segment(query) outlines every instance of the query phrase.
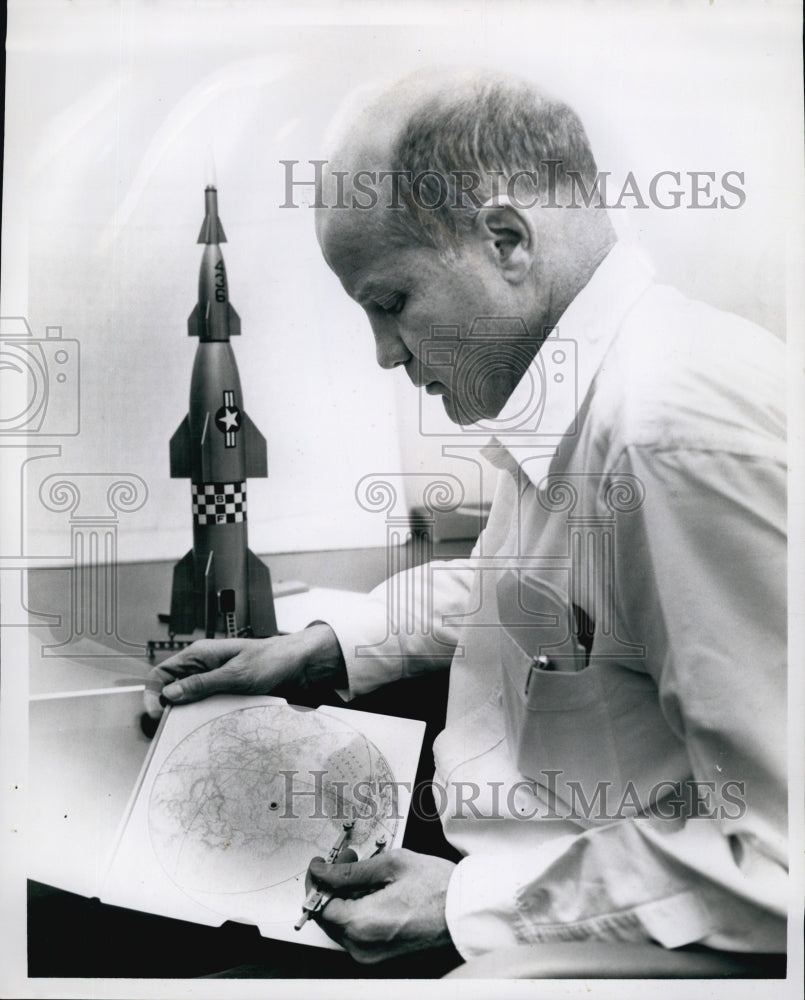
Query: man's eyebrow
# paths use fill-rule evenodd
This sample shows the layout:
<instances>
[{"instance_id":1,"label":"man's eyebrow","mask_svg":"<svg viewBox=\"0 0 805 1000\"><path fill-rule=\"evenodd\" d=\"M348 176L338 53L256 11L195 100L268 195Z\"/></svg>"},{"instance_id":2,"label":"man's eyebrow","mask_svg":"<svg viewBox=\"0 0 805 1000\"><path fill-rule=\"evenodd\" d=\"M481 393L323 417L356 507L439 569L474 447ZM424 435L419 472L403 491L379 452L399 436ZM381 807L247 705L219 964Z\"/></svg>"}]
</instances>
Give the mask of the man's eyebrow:
<instances>
[{"instance_id":1,"label":"man's eyebrow","mask_svg":"<svg viewBox=\"0 0 805 1000\"><path fill-rule=\"evenodd\" d=\"M353 297L358 303L363 304L385 298L395 293L393 283L372 278L360 282L353 291Z\"/></svg>"}]
</instances>

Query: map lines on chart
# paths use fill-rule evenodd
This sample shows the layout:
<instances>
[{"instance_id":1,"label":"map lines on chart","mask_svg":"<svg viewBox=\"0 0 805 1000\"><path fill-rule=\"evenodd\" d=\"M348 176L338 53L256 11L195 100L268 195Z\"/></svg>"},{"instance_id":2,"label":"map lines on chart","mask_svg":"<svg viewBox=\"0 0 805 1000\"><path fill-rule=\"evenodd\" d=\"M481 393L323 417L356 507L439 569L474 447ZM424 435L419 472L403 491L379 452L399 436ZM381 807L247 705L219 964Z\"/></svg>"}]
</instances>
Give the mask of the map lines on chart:
<instances>
[{"instance_id":1,"label":"map lines on chart","mask_svg":"<svg viewBox=\"0 0 805 1000\"><path fill-rule=\"evenodd\" d=\"M350 844L360 856L367 854L381 834L392 844L398 824L393 774L384 756L370 740L347 723L318 711L302 710L285 705L262 705L233 710L198 726L172 749L160 766L151 787L147 813L150 844L164 872L179 890L215 910L215 896L226 897L264 892L303 875L312 856L326 854L346 818L356 820Z\"/></svg>"}]
</instances>

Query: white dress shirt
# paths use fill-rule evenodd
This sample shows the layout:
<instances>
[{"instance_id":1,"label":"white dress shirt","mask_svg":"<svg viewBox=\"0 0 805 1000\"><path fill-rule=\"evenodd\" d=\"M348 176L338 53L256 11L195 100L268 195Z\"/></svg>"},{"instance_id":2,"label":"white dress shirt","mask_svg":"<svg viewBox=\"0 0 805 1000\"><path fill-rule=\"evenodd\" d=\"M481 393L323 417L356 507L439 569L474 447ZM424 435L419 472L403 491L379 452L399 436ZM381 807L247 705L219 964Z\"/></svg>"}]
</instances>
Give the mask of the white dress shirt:
<instances>
[{"instance_id":1,"label":"white dress shirt","mask_svg":"<svg viewBox=\"0 0 805 1000\"><path fill-rule=\"evenodd\" d=\"M650 269L636 250L618 243L567 310L495 423L501 429L484 453L500 469L490 518L470 558L409 571L393 591L408 598L397 611L385 584L371 593L360 611L331 622L345 654L350 696L452 662L446 727L434 743L435 793L447 838L464 854L448 885L447 922L456 947L465 958L518 943L591 938L757 951L785 951L786 871L786 610L784 346L766 330L654 284ZM548 653L548 669L530 669L537 653ZM572 635L587 620L587 648Z\"/></svg>"}]
</instances>

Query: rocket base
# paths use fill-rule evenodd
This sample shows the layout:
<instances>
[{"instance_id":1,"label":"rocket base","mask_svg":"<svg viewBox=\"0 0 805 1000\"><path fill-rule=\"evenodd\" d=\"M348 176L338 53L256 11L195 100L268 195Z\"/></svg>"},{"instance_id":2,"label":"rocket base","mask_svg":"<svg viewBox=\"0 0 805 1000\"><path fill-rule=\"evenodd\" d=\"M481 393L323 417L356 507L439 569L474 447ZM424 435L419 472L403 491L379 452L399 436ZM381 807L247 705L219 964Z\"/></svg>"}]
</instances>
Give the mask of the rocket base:
<instances>
[{"instance_id":1,"label":"rocket base","mask_svg":"<svg viewBox=\"0 0 805 1000\"><path fill-rule=\"evenodd\" d=\"M278 632L274 607L272 582L269 567L248 549L247 556L249 625L256 637L266 637L275 636Z\"/></svg>"},{"instance_id":2,"label":"rocket base","mask_svg":"<svg viewBox=\"0 0 805 1000\"><path fill-rule=\"evenodd\" d=\"M171 607L168 624L171 641L175 635L188 636L201 629L209 638L227 634L225 621L219 607L219 587L214 575L214 560L210 559L206 572L199 585L196 580L194 555L192 549L174 566ZM247 550L247 596L245 608L236 609L238 634L259 637L269 637L277 634L270 569L251 550Z\"/></svg>"}]
</instances>

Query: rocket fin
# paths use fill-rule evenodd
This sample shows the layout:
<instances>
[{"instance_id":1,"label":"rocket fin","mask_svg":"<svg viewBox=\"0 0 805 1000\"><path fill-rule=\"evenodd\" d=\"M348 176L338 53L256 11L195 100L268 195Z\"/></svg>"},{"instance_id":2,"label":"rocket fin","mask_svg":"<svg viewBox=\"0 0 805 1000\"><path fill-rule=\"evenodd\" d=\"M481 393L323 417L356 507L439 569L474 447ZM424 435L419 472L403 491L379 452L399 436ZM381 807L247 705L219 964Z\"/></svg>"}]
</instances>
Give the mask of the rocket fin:
<instances>
[{"instance_id":1,"label":"rocket fin","mask_svg":"<svg viewBox=\"0 0 805 1000\"><path fill-rule=\"evenodd\" d=\"M194 586L194 560L193 551L191 550L174 566L171 598L170 621L170 628L173 633L181 635L191 634L195 630L197 617L196 596Z\"/></svg>"},{"instance_id":2,"label":"rocket fin","mask_svg":"<svg viewBox=\"0 0 805 1000\"><path fill-rule=\"evenodd\" d=\"M223 227L217 215L206 214L201 227L197 243L202 244L218 244L227 242Z\"/></svg>"},{"instance_id":3,"label":"rocket fin","mask_svg":"<svg viewBox=\"0 0 805 1000\"><path fill-rule=\"evenodd\" d=\"M208 301L203 312L200 309L198 304L196 305L188 318L188 335L201 338L203 332L205 334L208 328L210 308L210 304Z\"/></svg>"},{"instance_id":4,"label":"rocket fin","mask_svg":"<svg viewBox=\"0 0 805 1000\"><path fill-rule=\"evenodd\" d=\"M241 323L240 318L236 310L232 307L231 303L227 303L228 330L229 336L241 335Z\"/></svg>"},{"instance_id":5,"label":"rocket fin","mask_svg":"<svg viewBox=\"0 0 805 1000\"><path fill-rule=\"evenodd\" d=\"M189 478L191 474L191 462L192 448L190 437L189 417L185 416L170 441L170 474L172 478Z\"/></svg>"},{"instance_id":6,"label":"rocket fin","mask_svg":"<svg viewBox=\"0 0 805 1000\"><path fill-rule=\"evenodd\" d=\"M246 413L243 413L242 429L245 445L246 478L264 478L268 476L267 461L267 448L265 438Z\"/></svg>"},{"instance_id":7,"label":"rocket fin","mask_svg":"<svg viewBox=\"0 0 805 1000\"><path fill-rule=\"evenodd\" d=\"M188 319L188 335L191 336L200 337L199 310L198 303L193 309Z\"/></svg>"},{"instance_id":8,"label":"rocket fin","mask_svg":"<svg viewBox=\"0 0 805 1000\"><path fill-rule=\"evenodd\" d=\"M270 570L251 550L247 550L248 607L249 611L249 624L255 636L260 637L269 637L277 634L277 627L274 606Z\"/></svg>"}]
</instances>

